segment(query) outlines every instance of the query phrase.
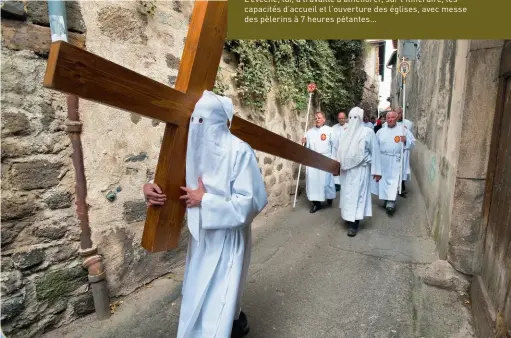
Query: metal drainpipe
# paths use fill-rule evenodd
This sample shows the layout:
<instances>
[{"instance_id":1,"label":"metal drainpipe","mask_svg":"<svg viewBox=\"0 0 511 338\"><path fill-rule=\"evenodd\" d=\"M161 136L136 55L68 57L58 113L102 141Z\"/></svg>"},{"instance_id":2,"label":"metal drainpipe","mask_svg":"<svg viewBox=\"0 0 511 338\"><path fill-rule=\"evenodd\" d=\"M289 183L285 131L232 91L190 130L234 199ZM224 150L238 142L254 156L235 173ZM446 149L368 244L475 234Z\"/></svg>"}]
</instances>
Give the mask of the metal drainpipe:
<instances>
[{"instance_id":1,"label":"metal drainpipe","mask_svg":"<svg viewBox=\"0 0 511 338\"><path fill-rule=\"evenodd\" d=\"M67 100L68 118L66 121L66 131L70 138L73 149L72 157L76 180L76 210L81 230L80 239L81 248L80 255L83 260L82 264L88 271L88 278L91 285L95 309L98 319L108 319L111 315L109 304L109 298L105 271L102 256L98 254L97 247L93 245L91 238L91 232L89 224L88 211L88 206L86 200L87 193L83 159L83 155L80 134L82 130L82 123L79 118L78 105L78 97L73 95L68 95ZM65 1L59 0L48 1L48 9L52 41L56 41L61 40L67 42L67 23Z\"/></svg>"}]
</instances>

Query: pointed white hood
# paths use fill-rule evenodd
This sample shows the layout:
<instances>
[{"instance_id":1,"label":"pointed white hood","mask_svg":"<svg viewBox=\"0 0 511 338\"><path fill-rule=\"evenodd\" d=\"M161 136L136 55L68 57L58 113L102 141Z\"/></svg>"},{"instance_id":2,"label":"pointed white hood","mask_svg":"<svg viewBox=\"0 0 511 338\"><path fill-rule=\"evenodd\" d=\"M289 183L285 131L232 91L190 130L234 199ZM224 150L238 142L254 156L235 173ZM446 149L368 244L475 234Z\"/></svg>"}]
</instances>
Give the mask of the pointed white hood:
<instances>
[{"instance_id":1,"label":"pointed white hood","mask_svg":"<svg viewBox=\"0 0 511 338\"><path fill-rule=\"evenodd\" d=\"M365 127L363 124L363 119L364 111L358 107L354 107L349 113L349 121L348 126L341 138L338 149L337 158L340 164L342 170L348 170L360 164L364 158L363 140L365 133Z\"/></svg>"},{"instance_id":2,"label":"pointed white hood","mask_svg":"<svg viewBox=\"0 0 511 338\"><path fill-rule=\"evenodd\" d=\"M210 91L204 91L203 95L196 104L194 111L191 116L188 137L186 160L186 186L192 189L198 189L198 178L201 177L208 193L223 196L227 199L231 197L230 188L230 181L232 173L231 157L232 137L227 122L231 123L234 113L231 99L217 95ZM200 231L200 207L187 208L187 223L191 234L198 242Z\"/></svg>"}]
</instances>

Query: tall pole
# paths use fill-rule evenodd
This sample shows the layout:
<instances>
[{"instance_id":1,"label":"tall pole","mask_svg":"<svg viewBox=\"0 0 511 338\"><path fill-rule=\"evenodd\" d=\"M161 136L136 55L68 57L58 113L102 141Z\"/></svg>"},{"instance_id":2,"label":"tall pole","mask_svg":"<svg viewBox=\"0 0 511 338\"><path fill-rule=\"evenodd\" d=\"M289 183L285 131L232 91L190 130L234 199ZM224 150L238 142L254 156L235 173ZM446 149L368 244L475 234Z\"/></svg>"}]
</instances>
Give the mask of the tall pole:
<instances>
[{"instance_id":1,"label":"tall pole","mask_svg":"<svg viewBox=\"0 0 511 338\"><path fill-rule=\"evenodd\" d=\"M405 125L404 120L405 122L406 99L406 76L410 69L410 63L406 62L404 56L399 66L399 70L402 76L403 82L403 96L402 129L402 135L404 136L406 135L405 130ZM402 192L402 183L404 176L403 172L404 162L404 150L405 146L404 142L401 142L400 170L399 176L398 189L399 194L403 193Z\"/></svg>"},{"instance_id":2,"label":"tall pole","mask_svg":"<svg viewBox=\"0 0 511 338\"><path fill-rule=\"evenodd\" d=\"M308 85L308 88L309 96L306 122L304 135L304 137L308 129L308 125L311 105L313 92L315 91L316 87L317 86L313 83L312 83ZM295 208L300 177L302 164L300 164L298 173L297 178L294 197L293 208Z\"/></svg>"},{"instance_id":3,"label":"tall pole","mask_svg":"<svg viewBox=\"0 0 511 338\"><path fill-rule=\"evenodd\" d=\"M404 148L405 146L403 142L401 142L402 146L401 148L400 165L400 175L399 190L399 194L403 193L402 192L402 182L404 178L403 170L404 162ZM406 77L403 77L403 110L402 114L403 118L402 123L402 136L406 135L405 132L404 120L405 116L406 98Z\"/></svg>"}]
</instances>

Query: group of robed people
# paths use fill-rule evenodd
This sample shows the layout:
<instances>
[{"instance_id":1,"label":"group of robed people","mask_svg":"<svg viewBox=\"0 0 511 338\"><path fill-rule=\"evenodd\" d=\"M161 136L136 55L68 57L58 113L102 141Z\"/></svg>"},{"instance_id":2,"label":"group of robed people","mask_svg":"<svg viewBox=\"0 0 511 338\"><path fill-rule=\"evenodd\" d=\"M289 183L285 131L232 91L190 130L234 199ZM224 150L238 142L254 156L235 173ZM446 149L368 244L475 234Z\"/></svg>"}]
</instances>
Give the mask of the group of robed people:
<instances>
[{"instance_id":1,"label":"group of robed people","mask_svg":"<svg viewBox=\"0 0 511 338\"><path fill-rule=\"evenodd\" d=\"M386 114L386 121L376 132L373 124L364 119L364 111L358 107L353 107L347 117L344 112L338 114L338 123L331 127L326 125L326 115L320 111L315 114L315 126L308 130L301 142L308 148L340 162L340 173L336 175L311 167L306 167L306 192L308 199L312 202L311 213L315 213L322 208L325 201L330 207L339 191L340 197L339 207L341 211L341 216L348 224L348 236L354 237L358 231L360 221L367 217L372 217L372 207L371 194L378 196L389 215L395 214L396 206L396 199L399 193L403 198L407 194L405 181L410 180L410 151L414 147L415 139L412 133L412 121L402 119L402 108L391 111Z\"/></svg>"}]
</instances>

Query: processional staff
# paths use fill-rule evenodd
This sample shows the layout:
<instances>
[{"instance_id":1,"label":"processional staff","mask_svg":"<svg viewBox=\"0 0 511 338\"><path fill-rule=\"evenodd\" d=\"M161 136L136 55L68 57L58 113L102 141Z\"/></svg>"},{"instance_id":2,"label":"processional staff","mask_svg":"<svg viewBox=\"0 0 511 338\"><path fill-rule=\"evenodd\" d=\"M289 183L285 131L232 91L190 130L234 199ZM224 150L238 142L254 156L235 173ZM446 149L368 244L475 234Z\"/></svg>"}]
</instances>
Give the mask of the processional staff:
<instances>
[{"instance_id":1,"label":"processional staff","mask_svg":"<svg viewBox=\"0 0 511 338\"><path fill-rule=\"evenodd\" d=\"M405 122L404 124L405 119L406 103L406 76L410 70L410 63L406 61L404 57L403 58L399 65L399 72L401 73L403 81L403 101L402 124L402 128L403 136L406 135L405 126ZM401 182L403 179L403 172L404 158L403 160L404 154L404 149L405 145L402 141L401 153L400 164L400 176L399 174L400 180L399 186L398 190L400 195L402 192L402 186Z\"/></svg>"},{"instance_id":2,"label":"processional staff","mask_svg":"<svg viewBox=\"0 0 511 338\"><path fill-rule=\"evenodd\" d=\"M307 88L309 95L308 105L306 121L304 136L305 136L308 129L308 125L310 113L310 109L312 100L312 96L317 87L314 83L310 83ZM298 173L294 197L293 208L295 208L299 183L300 176L301 172L301 168L302 164L300 164Z\"/></svg>"}]
</instances>

